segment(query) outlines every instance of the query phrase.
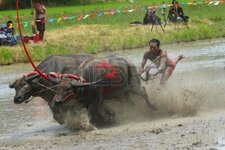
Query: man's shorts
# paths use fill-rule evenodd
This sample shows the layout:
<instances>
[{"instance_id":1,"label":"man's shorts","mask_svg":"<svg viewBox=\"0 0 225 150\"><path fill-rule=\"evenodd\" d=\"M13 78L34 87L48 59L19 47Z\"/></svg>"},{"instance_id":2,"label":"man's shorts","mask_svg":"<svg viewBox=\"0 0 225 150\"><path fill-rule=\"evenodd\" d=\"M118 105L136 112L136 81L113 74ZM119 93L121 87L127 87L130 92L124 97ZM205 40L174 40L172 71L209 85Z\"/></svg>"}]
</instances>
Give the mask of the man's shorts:
<instances>
[{"instance_id":1,"label":"man's shorts","mask_svg":"<svg viewBox=\"0 0 225 150\"><path fill-rule=\"evenodd\" d=\"M45 24L44 19L40 20L36 20L36 24L38 32L39 31L45 31Z\"/></svg>"},{"instance_id":2,"label":"man's shorts","mask_svg":"<svg viewBox=\"0 0 225 150\"><path fill-rule=\"evenodd\" d=\"M172 74L176 66L176 63L173 61L171 61L170 64L167 65L165 72L165 74L170 75Z\"/></svg>"}]
</instances>

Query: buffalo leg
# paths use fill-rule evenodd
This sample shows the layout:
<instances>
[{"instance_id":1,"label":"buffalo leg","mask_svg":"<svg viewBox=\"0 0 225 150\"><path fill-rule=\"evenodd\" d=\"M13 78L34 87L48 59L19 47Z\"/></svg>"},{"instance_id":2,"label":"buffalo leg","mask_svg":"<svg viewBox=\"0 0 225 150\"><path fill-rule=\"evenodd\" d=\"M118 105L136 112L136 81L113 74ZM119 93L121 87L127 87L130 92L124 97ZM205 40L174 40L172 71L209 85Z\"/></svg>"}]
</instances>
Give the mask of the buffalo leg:
<instances>
[{"instance_id":1,"label":"buffalo leg","mask_svg":"<svg viewBox=\"0 0 225 150\"><path fill-rule=\"evenodd\" d=\"M152 102L154 101L149 100L149 96L148 96L146 91L145 88L146 87L139 86L137 89L137 87L131 90L130 92L131 92L140 96L144 98L149 108L153 110L157 110L157 106L156 108L155 103Z\"/></svg>"},{"instance_id":2,"label":"buffalo leg","mask_svg":"<svg viewBox=\"0 0 225 150\"><path fill-rule=\"evenodd\" d=\"M96 93L94 97L91 98L88 108L88 111L91 117L91 121L94 125L99 126L111 125L114 121L115 120L114 118L114 114L107 109L108 108L103 107L103 97L102 92L101 90L94 92Z\"/></svg>"},{"instance_id":3,"label":"buffalo leg","mask_svg":"<svg viewBox=\"0 0 225 150\"><path fill-rule=\"evenodd\" d=\"M115 121L115 115L114 113L110 111L109 107L108 107L105 105L102 104L104 103L103 96L103 91L101 90L97 90L99 91L98 94L98 101L99 99L98 105L99 117L98 115L100 122L101 120L102 125L112 125Z\"/></svg>"},{"instance_id":4,"label":"buffalo leg","mask_svg":"<svg viewBox=\"0 0 225 150\"><path fill-rule=\"evenodd\" d=\"M96 95L92 97L89 101L90 103L88 105L88 111L91 118L91 123L92 123L97 126L99 125L99 101L97 96Z\"/></svg>"}]
</instances>

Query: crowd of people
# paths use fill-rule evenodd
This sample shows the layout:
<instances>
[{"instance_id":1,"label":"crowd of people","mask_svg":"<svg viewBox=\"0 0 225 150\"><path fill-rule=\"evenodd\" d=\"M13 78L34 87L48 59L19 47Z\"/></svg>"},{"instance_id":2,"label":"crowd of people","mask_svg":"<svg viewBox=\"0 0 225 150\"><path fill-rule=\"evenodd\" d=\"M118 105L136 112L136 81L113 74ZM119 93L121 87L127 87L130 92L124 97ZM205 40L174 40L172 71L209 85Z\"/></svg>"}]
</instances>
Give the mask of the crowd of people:
<instances>
[{"instance_id":1,"label":"crowd of people","mask_svg":"<svg viewBox=\"0 0 225 150\"><path fill-rule=\"evenodd\" d=\"M187 24L189 17L185 15L184 14L183 9L179 4L177 1L174 1L172 5L169 8L168 12L168 16L166 16L167 8L167 6L164 1L160 6L161 10L161 14L163 18L163 21L166 25L169 22L175 23L179 22L183 22L183 23ZM156 15L157 8L150 8L152 9L148 9L144 17L143 22L144 25L150 24L157 25L162 25L161 18Z\"/></svg>"},{"instance_id":2,"label":"crowd of people","mask_svg":"<svg viewBox=\"0 0 225 150\"><path fill-rule=\"evenodd\" d=\"M39 41L43 41L44 37L45 25L45 19L46 9L42 2L42 0L33 0L33 7L35 11L35 17L34 15L35 23L32 27L32 35L25 36L23 37L25 42L28 42L29 40L33 40L34 42L35 43ZM13 21L10 20L6 23L8 24L1 24L0 29L0 46L2 45L13 46L17 44L17 41L15 37L15 30L13 26ZM38 31L39 33L36 32Z\"/></svg>"}]
</instances>

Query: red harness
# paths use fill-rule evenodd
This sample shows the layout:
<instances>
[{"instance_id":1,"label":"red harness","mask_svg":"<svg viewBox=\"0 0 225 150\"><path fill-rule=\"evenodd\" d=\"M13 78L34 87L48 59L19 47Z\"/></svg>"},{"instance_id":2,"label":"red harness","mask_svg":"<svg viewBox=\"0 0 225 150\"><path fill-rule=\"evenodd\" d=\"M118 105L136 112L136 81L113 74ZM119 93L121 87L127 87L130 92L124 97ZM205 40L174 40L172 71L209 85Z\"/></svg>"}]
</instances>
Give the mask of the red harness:
<instances>
[{"instance_id":1,"label":"red harness","mask_svg":"<svg viewBox=\"0 0 225 150\"><path fill-rule=\"evenodd\" d=\"M116 80L116 76L117 72L116 67L111 64L108 63L104 61L101 62L96 66L96 70L99 71L102 69L107 69L108 72L105 74L104 78L107 79L112 79L110 80L115 81Z\"/></svg>"},{"instance_id":2,"label":"red harness","mask_svg":"<svg viewBox=\"0 0 225 150\"><path fill-rule=\"evenodd\" d=\"M106 94L111 92L116 89L116 86L111 83L116 82L117 78L117 74L118 74L116 67L109 63L105 61L103 61L99 63L96 67L97 71L100 71L102 69L107 69L107 73L104 75L104 79L109 80L111 81L107 84L109 85L107 86L103 89L103 93Z\"/></svg>"}]
</instances>

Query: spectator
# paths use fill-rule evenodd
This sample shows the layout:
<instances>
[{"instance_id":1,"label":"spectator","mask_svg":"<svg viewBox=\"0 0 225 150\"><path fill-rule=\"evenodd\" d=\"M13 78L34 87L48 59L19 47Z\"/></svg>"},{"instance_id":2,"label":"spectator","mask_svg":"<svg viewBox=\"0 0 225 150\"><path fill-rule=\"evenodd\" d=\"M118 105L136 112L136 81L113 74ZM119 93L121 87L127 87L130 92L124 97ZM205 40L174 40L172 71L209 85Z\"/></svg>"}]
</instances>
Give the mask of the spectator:
<instances>
[{"instance_id":1,"label":"spectator","mask_svg":"<svg viewBox=\"0 0 225 150\"><path fill-rule=\"evenodd\" d=\"M39 40L42 41L43 41L44 37L45 25L45 21L46 9L44 5L42 4L42 0L34 0L35 17L35 22L37 27L37 31L39 31Z\"/></svg>"},{"instance_id":2,"label":"spectator","mask_svg":"<svg viewBox=\"0 0 225 150\"><path fill-rule=\"evenodd\" d=\"M175 3L172 5L170 10L169 13L170 20L173 22L177 22L179 20L183 20L184 22L188 22L189 17L184 15L183 10L183 9L176 0Z\"/></svg>"},{"instance_id":3,"label":"spectator","mask_svg":"<svg viewBox=\"0 0 225 150\"><path fill-rule=\"evenodd\" d=\"M162 17L163 15L164 22L166 22L166 6L165 2L162 2L161 9L162 9L161 12Z\"/></svg>"},{"instance_id":4,"label":"spectator","mask_svg":"<svg viewBox=\"0 0 225 150\"><path fill-rule=\"evenodd\" d=\"M14 35L15 31L13 27L13 23L12 21L8 21L7 24L7 26L4 24L1 25L0 34L0 45L8 45L12 46L17 44L15 43L17 43L15 38Z\"/></svg>"},{"instance_id":5,"label":"spectator","mask_svg":"<svg viewBox=\"0 0 225 150\"><path fill-rule=\"evenodd\" d=\"M12 33L13 36L15 33L15 29L13 27L13 23L10 19L7 23L7 25L8 31Z\"/></svg>"}]
</instances>

